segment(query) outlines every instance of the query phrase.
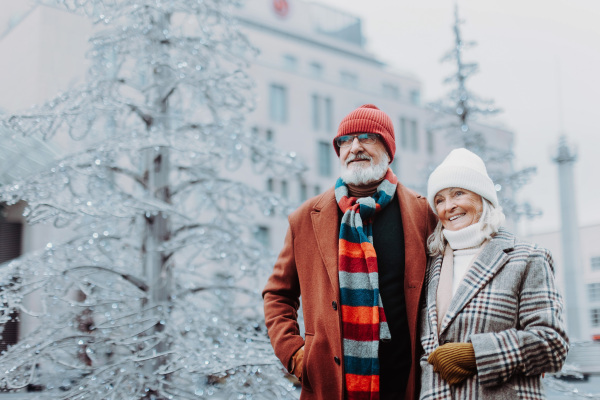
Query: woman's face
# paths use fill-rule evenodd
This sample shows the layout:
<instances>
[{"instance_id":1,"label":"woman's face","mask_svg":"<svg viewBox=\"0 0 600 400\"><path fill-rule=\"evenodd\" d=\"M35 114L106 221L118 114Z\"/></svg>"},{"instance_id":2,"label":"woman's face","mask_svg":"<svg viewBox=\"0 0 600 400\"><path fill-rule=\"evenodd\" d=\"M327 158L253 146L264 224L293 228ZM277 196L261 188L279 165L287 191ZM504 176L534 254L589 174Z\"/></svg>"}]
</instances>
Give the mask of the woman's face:
<instances>
[{"instance_id":1,"label":"woman's face","mask_svg":"<svg viewBox=\"0 0 600 400\"><path fill-rule=\"evenodd\" d=\"M444 228L451 231L456 231L464 228L479 221L483 209L482 198L477 194L468 190L460 188L447 188L438 192L434 198L434 203L437 213Z\"/></svg>"}]
</instances>

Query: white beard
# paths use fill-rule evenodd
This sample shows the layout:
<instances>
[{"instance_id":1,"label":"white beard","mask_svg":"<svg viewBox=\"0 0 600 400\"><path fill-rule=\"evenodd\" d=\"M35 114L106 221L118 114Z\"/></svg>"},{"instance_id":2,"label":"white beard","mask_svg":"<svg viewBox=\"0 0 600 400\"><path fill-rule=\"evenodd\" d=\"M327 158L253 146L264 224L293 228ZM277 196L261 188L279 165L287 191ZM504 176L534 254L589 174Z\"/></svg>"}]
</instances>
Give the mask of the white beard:
<instances>
[{"instance_id":1,"label":"white beard","mask_svg":"<svg viewBox=\"0 0 600 400\"><path fill-rule=\"evenodd\" d=\"M374 164L372 159L369 155L362 153L357 156L349 155L345 163L340 163L340 176L346 184L359 185L364 185L381 179L385 174L389 166L389 158L386 152L382 152L379 164ZM352 165L348 168L348 163L355 159L363 159L371 161L369 167L362 167L359 165Z\"/></svg>"}]
</instances>

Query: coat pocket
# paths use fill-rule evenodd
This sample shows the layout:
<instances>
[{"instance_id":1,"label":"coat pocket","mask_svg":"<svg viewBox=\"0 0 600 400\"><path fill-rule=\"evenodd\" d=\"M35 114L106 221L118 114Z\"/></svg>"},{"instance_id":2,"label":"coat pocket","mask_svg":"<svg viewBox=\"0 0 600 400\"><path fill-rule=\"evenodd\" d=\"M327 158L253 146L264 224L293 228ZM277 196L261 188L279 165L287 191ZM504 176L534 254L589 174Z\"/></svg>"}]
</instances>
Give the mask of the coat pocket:
<instances>
[{"instance_id":1,"label":"coat pocket","mask_svg":"<svg viewBox=\"0 0 600 400\"><path fill-rule=\"evenodd\" d=\"M314 334L306 332L305 335L305 340L303 361L302 372L302 390L306 390L310 392L314 391L310 383L311 381L310 377L311 353L312 345L314 337Z\"/></svg>"}]
</instances>

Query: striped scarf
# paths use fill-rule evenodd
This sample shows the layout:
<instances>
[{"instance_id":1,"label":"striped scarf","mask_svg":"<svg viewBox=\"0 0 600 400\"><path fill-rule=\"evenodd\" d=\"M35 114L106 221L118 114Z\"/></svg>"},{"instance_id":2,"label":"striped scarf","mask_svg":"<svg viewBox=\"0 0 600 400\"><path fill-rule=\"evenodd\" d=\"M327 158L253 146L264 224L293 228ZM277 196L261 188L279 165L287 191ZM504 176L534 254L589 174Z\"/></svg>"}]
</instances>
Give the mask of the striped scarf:
<instances>
[{"instance_id":1,"label":"striped scarf","mask_svg":"<svg viewBox=\"0 0 600 400\"><path fill-rule=\"evenodd\" d=\"M356 198L348 196L348 188L341 178L337 180L335 188L336 199L340 208L344 213L341 223L339 241L339 272L340 294L343 327L342 331L346 392L347 400L379 399L379 363L378 352L380 339L390 339L391 335L387 324L378 285L378 268L376 255L373 245L372 224L375 214L389 204L396 192L397 178L389 168L373 197Z\"/></svg>"}]
</instances>

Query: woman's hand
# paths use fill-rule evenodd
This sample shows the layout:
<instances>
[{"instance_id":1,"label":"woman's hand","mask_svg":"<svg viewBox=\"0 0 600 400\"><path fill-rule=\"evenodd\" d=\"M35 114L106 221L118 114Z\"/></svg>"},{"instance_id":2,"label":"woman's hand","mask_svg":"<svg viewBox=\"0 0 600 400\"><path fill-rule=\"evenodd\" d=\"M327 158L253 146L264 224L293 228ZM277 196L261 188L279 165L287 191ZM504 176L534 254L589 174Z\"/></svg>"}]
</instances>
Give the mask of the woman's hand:
<instances>
[{"instance_id":1,"label":"woman's hand","mask_svg":"<svg viewBox=\"0 0 600 400\"><path fill-rule=\"evenodd\" d=\"M431 353L427 361L432 365L435 372L439 373L442 378L447 382L452 385L458 384L477 373L477 369L474 349L472 343L448 343L439 347Z\"/></svg>"}]
</instances>

